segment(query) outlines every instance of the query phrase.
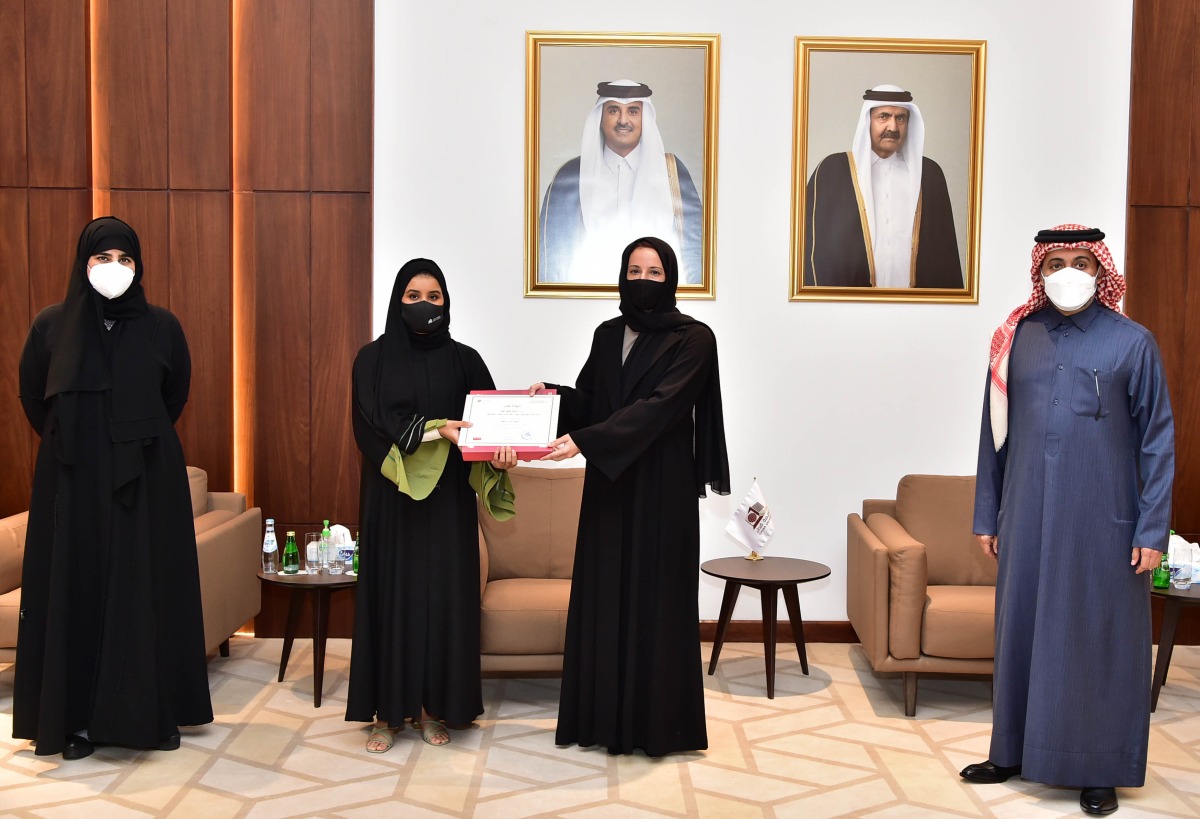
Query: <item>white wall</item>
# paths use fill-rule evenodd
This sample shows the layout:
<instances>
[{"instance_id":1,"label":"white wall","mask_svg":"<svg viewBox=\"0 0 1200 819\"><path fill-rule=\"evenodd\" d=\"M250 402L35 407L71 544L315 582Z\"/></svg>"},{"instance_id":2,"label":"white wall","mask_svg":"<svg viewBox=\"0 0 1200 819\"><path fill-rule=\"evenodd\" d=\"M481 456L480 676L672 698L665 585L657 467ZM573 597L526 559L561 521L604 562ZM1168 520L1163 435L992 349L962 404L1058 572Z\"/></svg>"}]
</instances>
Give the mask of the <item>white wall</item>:
<instances>
[{"instance_id":1,"label":"white wall","mask_svg":"<svg viewBox=\"0 0 1200 819\"><path fill-rule=\"evenodd\" d=\"M436 259L447 275L453 301L453 336L481 350L499 387L517 388L542 379L572 383L584 360L594 325L617 313L614 300L523 299L524 39L525 30L720 33L721 77L715 302L684 302L681 308L713 326L718 339L734 495L702 501L702 559L742 553L721 531L742 493L757 475L775 517L776 534L768 553L819 560L832 566L833 576L801 589L805 619L845 620L845 517L868 497L894 497L896 482L906 472L973 474L989 338L996 325L1029 294L1029 255L1035 231L1067 220L1102 226L1117 260L1123 258L1132 0L1011 0L1002 4L936 0L730 4L721 0L663 0L635 5L567 4L553 0L469 1L437 3L376 2L375 329L381 333L395 271L412 256ZM794 36L986 39L988 49L979 305L789 303L788 294ZM715 620L722 594L719 582L701 576L700 616ZM758 594L743 593L734 618L759 618Z\"/></svg>"}]
</instances>

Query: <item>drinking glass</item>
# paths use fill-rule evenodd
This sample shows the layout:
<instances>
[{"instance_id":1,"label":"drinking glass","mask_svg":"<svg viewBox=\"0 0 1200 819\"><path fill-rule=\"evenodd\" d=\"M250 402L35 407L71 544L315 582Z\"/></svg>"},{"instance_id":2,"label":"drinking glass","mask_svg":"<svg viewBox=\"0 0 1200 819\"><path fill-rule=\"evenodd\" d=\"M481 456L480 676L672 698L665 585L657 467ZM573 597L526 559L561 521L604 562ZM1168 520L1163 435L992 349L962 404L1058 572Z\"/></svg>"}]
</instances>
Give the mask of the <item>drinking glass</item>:
<instances>
[{"instance_id":1,"label":"drinking glass","mask_svg":"<svg viewBox=\"0 0 1200 819\"><path fill-rule=\"evenodd\" d=\"M318 532L311 532L306 534L305 539L305 548L304 555L305 567L309 574L320 574L320 546L321 534Z\"/></svg>"}]
</instances>

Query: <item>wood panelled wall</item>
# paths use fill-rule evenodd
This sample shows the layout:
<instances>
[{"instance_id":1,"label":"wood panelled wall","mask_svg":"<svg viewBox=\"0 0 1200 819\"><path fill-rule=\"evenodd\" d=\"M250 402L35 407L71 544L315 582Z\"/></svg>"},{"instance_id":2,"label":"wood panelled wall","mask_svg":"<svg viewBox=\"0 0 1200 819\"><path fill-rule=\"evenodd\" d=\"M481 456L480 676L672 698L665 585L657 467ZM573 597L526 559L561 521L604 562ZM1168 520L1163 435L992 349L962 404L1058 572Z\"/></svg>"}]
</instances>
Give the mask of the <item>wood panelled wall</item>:
<instances>
[{"instance_id":1,"label":"wood panelled wall","mask_svg":"<svg viewBox=\"0 0 1200 819\"><path fill-rule=\"evenodd\" d=\"M350 366L357 349L371 338L373 59L373 1L358 0L1 0L0 16L0 240L0 448L11 468L0 470L0 516L27 509L36 442L17 401L17 363L32 316L63 297L79 231L92 216L113 214L133 224L142 241L146 296L178 315L187 335L194 365L191 398L178 426L189 462L207 469L212 490L242 490L282 527L308 531L326 518L354 525L358 512L358 457L350 426Z\"/></svg>"},{"instance_id":2,"label":"wood panelled wall","mask_svg":"<svg viewBox=\"0 0 1200 819\"><path fill-rule=\"evenodd\" d=\"M1200 4L1173 0L1136 0L1134 22L1126 269L1129 283L1126 301L1128 314L1155 334L1162 352L1176 423L1176 469L1172 527L1181 533L1200 534L1200 317L1200 106L1194 102L1200 98Z\"/></svg>"}]
</instances>

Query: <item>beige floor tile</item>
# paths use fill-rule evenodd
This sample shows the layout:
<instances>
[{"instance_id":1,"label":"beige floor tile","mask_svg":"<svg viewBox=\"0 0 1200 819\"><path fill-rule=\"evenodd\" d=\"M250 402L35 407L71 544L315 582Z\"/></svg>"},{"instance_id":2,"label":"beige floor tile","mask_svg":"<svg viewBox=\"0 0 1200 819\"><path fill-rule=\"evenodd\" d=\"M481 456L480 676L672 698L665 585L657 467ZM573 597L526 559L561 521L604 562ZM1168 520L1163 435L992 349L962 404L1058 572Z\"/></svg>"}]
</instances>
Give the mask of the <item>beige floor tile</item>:
<instances>
[{"instance_id":1,"label":"beige floor tile","mask_svg":"<svg viewBox=\"0 0 1200 819\"><path fill-rule=\"evenodd\" d=\"M155 817L155 812L151 810L138 810L116 803L97 798L61 805L37 808L34 812L35 815L47 819L78 819L83 816L89 819L136 819L136 817Z\"/></svg>"},{"instance_id":2,"label":"beige floor tile","mask_svg":"<svg viewBox=\"0 0 1200 819\"><path fill-rule=\"evenodd\" d=\"M15 810L43 805L88 800L104 792L117 778L117 774L108 774L75 781L55 781L40 783L35 780L33 784L6 787L3 793L3 800L0 805L7 810Z\"/></svg>"},{"instance_id":3,"label":"beige floor tile","mask_svg":"<svg viewBox=\"0 0 1200 819\"><path fill-rule=\"evenodd\" d=\"M457 749L453 745L443 746L432 746L422 742L413 756L413 767L406 772L408 781L402 792L405 799L458 812L462 811L471 793L472 782L478 759L478 755Z\"/></svg>"},{"instance_id":4,"label":"beige floor tile","mask_svg":"<svg viewBox=\"0 0 1200 819\"><path fill-rule=\"evenodd\" d=\"M556 788L480 801L476 803L473 815L477 819L523 819L530 816L552 814L594 803L599 804L607 803L609 796L608 777L594 777L583 781L569 783Z\"/></svg>"},{"instance_id":5,"label":"beige floor tile","mask_svg":"<svg viewBox=\"0 0 1200 819\"><path fill-rule=\"evenodd\" d=\"M893 801L897 798L886 782L880 779L870 781L816 794L775 806L775 818L780 819L827 819L828 817L857 816L871 808Z\"/></svg>"},{"instance_id":6,"label":"beige floor tile","mask_svg":"<svg viewBox=\"0 0 1200 819\"><path fill-rule=\"evenodd\" d=\"M127 775L112 791L117 796L134 803L156 809L161 809L193 780L194 776L212 761L211 755L204 751L181 747L173 752L148 752L140 762L132 766Z\"/></svg>"},{"instance_id":7,"label":"beige floor tile","mask_svg":"<svg viewBox=\"0 0 1200 819\"><path fill-rule=\"evenodd\" d=\"M257 802L247 813L248 819L271 819L275 817L318 816L359 804L369 803L388 798L394 794L397 780L395 776L366 780L300 794L278 797Z\"/></svg>"},{"instance_id":8,"label":"beige floor tile","mask_svg":"<svg viewBox=\"0 0 1200 819\"><path fill-rule=\"evenodd\" d=\"M966 793L968 786L938 758L882 748L875 751L889 773L894 790L909 802L945 810L973 813L977 808L976 802Z\"/></svg>"},{"instance_id":9,"label":"beige floor tile","mask_svg":"<svg viewBox=\"0 0 1200 819\"><path fill-rule=\"evenodd\" d=\"M698 819L762 819L770 809L763 806L744 802L726 799L710 794L699 792L694 797Z\"/></svg>"},{"instance_id":10,"label":"beige floor tile","mask_svg":"<svg viewBox=\"0 0 1200 819\"><path fill-rule=\"evenodd\" d=\"M696 760L738 769L746 769L749 764L749 756L741 741L738 727L730 723L716 722L707 723L708 747Z\"/></svg>"},{"instance_id":11,"label":"beige floor tile","mask_svg":"<svg viewBox=\"0 0 1200 819\"><path fill-rule=\"evenodd\" d=\"M639 806L620 803L610 803L602 805L573 810L565 814L573 819L660 819L671 814L647 809Z\"/></svg>"},{"instance_id":12,"label":"beige floor tile","mask_svg":"<svg viewBox=\"0 0 1200 819\"><path fill-rule=\"evenodd\" d=\"M726 798L739 798L746 801L757 802L771 802L790 798L814 790L811 786L792 780L752 773L730 770L703 763L698 763L690 767L692 787L698 791L713 793Z\"/></svg>"},{"instance_id":13,"label":"beige floor tile","mask_svg":"<svg viewBox=\"0 0 1200 819\"><path fill-rule=\"evenodd\" d=\"M521 792L543 787L540 783L536 783L504 777L490 772L485 772L481 778L479 786L476 791L476 798L481 799L486 799L506 794Z\"/></svg>"},{"instance_id":14,"label":"beige floor tile","mask_svg":"<svg viewBox=\"0 0 1200 819\"><path fill-rule=\"evenodd\" d=\"M867 745L888 747L904 750L931 753L932 750L929 743L925 738L908 731L858 723L846 723L839 725L815 729L815 733L824 736L863 743Z\"/></svg>"},{"instance_id":15,"label":"beige floor tile","mask_svg":"<svg viewBox=\"0 0 1200 819\"><path fill-rule=\"evenodd\" d=\"M253 723L246 725L237 731L225 750L226 754L268 765L275 764L297 738L304 725L302 719L263 709Z\"/></svg>"},{"instance_id":16,"label":"beige floor tile","mask_svg":"<svg viewBox=\"0 0 1200 819\"><path fill-rule=\"evenodd\" d=\"M492 773L546 784L573 780L597 775L598 771L594 760L579 760L582 764L576 764L576 760L569 756L525 753L506 746L494 746L488 750L486 760L486 770Z\"/></svg>"},{"instance_id":17,"label":"beige floor tile","mask_svg":"<svg viewBox=\"0 0 1200 819\"><path fill-rule=\"evenodd\" d=\"M827 763L812 759L771 752L763 749L755 749L754 759L757 770L775 776L792 779L819 787L840 786L854 780L878 776L876 771Z\"/></svg>"},{"instance_id":18,"label":"beige floor tile","mask_svg":"<svg viewBox=\"0 0 1200 819\"><path fill-rule=\"evenodd\" d=\"M845 715L839 707L832 705L821 705L782 713L774 713L766 717L746 720L741 723L742 730L747 740L752 742L774 736L797 733L824 726L845 721Z\"/></svg>"},{"instance_id":19,"label":"beige floor tile","mask_svg":"<svg viewBox=\"0 0 1200 819\"><path fill-rule=\"evenodd\" d=\"M617 793L620 799L633 806L675 813L682 813L687 809L682 776L685 763L678 763L668 758L655 761L639 755L617 759L615 767L618 782Z\"/></svg>"},{"instance_id":20,"label":"beige floor tile","mask_svg":"<svg viewBox=\"0 0 1200 819\"><path fill-rule=\"evenodd\" d=\"M252 799L260 799L301 790L312 789L322 784L306 778L291 776L270 768L249 765L233 760L217 759L198 781L201 785L224 793L231 796Z\"/></svg>"},{"instance_id":21,"label":"beige floor tile","mask_svg":"<svg viewBox=\"0 0 1200 819\"><path fill-rule=\"evenodd\" d=\"M373 762L384 755L368 755L363 748L355 748L353 755L330 752L307 746L298 746L290 751L284 758L279 766L282 771L304 777L336 783L392 773L393 767Z\"/></svg>"},{"instance_id":22,"label":"beige floor tile","mask_svg":"<svg viewBox=\"0 0 1200 819\"><path fill-rule=\"evenodd\" d=\"M181 801L172 807L166 815L172 819L194 819L199 816L205 819L233 819L244 807L241 800L211 793L200 789L191 789L186 793Z\"/></svg>"},{"instance_id":23,"label":"beige floor tile","mask_svg":"<svg viewBox=\"0 0 1200 819\"><path fill-rule=\"evenodd\" d=\"M847 764L874 770L877 765L867 750L859 743L837 740L806 733L786 736L765 741L758 745L763 748L795 754L840 764Z\"/></svg>"}]
</instances>

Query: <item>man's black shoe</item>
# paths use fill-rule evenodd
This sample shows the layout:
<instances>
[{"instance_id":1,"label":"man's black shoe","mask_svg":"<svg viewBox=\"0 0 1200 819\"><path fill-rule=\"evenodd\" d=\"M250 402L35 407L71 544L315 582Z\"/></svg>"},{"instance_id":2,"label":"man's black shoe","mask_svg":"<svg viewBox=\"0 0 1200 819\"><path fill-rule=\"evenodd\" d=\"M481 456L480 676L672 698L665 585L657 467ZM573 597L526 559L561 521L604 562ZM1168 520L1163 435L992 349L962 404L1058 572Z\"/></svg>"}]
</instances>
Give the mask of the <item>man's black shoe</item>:
<instances>
[{"instance_id":1,"label":"man's black shoe","mask_svg":"<svg viewBox=\"0 0 1200 819\"><path fill-rule=\"evenodd\" d=\"M1110 787L1082 788L1080 799L1080 805L1084 812L1091 815L1106 815L1115 812L1119 806L1115 789Z\"/></svg>"},{"instance_id":2,"label":"man's black shoe","mask_svg":"<svg viewBox=\"0 0 1200 819\"><path fill-rule=\"evenodd\" d=\"M967 781L979 784L993 784L1002 783L1014 776L1019 776L1021 772L1021 766L998 766L988 760L984 762L969 765L960 772L960 776Z\"/></svg>"},{"instance_id":3,"label":"man's black shoe","mask_svg":"<svg viewBox=\"0 0 1200 819\"><path fill-rule=\"evenodd\" d=\"M67 737L65 746L62 754L63 760L76 760L84 758L93 754L94 750L94 746L92 742L82 736L76 735L71 735Z\"/></svg>"}]
</instances>

